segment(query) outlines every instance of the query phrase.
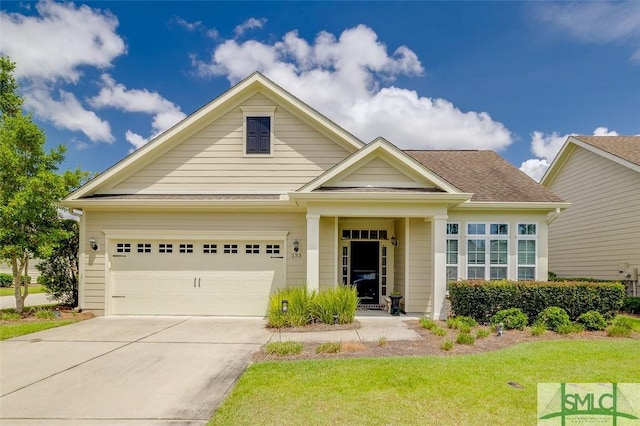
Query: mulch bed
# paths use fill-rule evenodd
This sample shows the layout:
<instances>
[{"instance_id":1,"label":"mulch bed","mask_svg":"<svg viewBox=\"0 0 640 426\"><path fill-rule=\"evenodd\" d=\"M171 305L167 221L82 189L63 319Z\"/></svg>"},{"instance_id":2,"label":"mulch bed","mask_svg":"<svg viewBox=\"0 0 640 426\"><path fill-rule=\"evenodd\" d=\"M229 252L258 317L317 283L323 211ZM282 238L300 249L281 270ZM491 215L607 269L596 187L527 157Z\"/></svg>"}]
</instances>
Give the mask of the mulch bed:
<instances>
[{"instance_id":1,"label":"mulch bed","mask_svg":"<svg viewBox=\"0 0 640 426\"><path fill-rule=\"evenodd\" d=\"M476 339L475 344L471 345L454 344L453 348L447 352L439 348L444 339L450 339L455 342L458 331L447 329L445 322L441 321L435 321L439 326L446 329L448 333L446 337L437 336L422 327L417 320L404 321L408 327L420 335L421 339L414 341L349 342L343 342L343 350L338 353L326 354L316 354L316 348L321 344L317 343L304 343L302 353L295 355L280 356L266 354L263 348L252 357L255 362L278 360L340 359L347 358L370 357L409 356L423 356L427 355L444 356L450 356L488 352L526 342L557 340L589 339L593 340L610 339L604 331L588 331L563 335L548 330L540 336L532 336L530 329L518 330L506 330L503 336L498 336L493 331L488 337L481 339ZM314 324L306 327L299 327L294 331L330 331L343 329L338 326L323 324ZM631 338L640 340L640 333L634 332ZM359 328L359 324L350 329ZM287 333L294 329L286 329Z\"/></svg>"},{"instance_id":2,"label":"mulch bed","mask_svg":"<svg viewBox=\"0 0 640 426\"><path fill-rule=\"evenodd\" d=\"M90 319L95 316L93 313L84 311L82 312L78 312L71 308L65 307L49 307L37 308L25 307L21 318L17 320L0 320L0 324L12 324L30 322L58 320L73 320L80 321ZM36 312L39 310L50 310L54 312L55 317L45 319L36 317Z\"/></svg>"}]
</instances>

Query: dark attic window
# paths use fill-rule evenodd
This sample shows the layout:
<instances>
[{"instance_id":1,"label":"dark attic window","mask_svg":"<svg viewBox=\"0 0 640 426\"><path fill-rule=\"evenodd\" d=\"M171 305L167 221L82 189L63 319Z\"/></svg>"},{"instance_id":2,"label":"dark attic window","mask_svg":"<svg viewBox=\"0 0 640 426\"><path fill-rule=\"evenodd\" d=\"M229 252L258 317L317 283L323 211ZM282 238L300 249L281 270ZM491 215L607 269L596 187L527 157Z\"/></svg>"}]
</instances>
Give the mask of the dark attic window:
<instances>
[{"instance_id":1,"label":"dark attic window","mask_svg":"<svg viewBox=\"0 0 640 426\"><path fill-rule=\"evenodd\" d=\"M271 120L270 117L247 117L246 150L246 154L270 154L270 148L271 144L270 137Z\"/></svg>"}]
</instances>

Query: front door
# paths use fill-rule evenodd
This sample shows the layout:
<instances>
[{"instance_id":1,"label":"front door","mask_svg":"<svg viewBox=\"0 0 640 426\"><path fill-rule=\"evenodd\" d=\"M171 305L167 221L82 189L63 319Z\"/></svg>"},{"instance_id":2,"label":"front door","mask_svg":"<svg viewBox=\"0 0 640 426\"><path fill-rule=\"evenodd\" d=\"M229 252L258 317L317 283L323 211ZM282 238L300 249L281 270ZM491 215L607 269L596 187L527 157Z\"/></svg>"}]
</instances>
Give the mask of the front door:
<instances>
[{"instance_id":1,"label":"front door","mask_svg":"<svg viewBox=\"0 0 640 426\"><path fill-rule=\"evenodd\" d=\"M361 304L379 304L379 255L380 245L379 241L351 241L350 271L351 283L356 287Z\"/></svg>"}]
</instances>

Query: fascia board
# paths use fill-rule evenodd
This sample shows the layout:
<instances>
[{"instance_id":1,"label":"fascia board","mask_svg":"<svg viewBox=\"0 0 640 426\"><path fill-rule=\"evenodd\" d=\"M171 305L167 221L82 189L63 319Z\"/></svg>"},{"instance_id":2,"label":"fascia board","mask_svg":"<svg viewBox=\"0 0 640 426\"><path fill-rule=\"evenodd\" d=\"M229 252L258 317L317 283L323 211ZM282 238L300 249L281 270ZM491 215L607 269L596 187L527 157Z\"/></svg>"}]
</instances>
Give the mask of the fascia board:
<instances>
[{"instance_id":1,"label":"fascia board","mask_svg":"<svg viewBox=\"0 0 640 426\"><path fill-rule=\"evenodd\" d=\"M501 210L505 211L510 210L554 210L558 208L564 210L570 207L572 203L562 202L466 202L455 207L455 209L468 210Z\"/></svg>"}]
</instances>

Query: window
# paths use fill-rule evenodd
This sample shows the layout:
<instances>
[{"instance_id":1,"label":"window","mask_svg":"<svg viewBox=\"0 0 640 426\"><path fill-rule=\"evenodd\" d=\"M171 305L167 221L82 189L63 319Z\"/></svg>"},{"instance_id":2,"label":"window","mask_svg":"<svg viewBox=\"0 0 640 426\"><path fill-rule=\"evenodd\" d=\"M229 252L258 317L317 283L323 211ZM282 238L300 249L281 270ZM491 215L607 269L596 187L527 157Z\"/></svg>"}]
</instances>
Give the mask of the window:
<instances>
[{"instance_id":1,"label":"window","mask_svg":"<svg viewBox=\"0 0 640 426\"><path fill-rule=\"evenodd\" d=\"M273 150L274 137L273 132L275 107L255 107L247 106L242 108L244 124L243 125L243 133L244 155L272 156Z\"/></svg>"},{"instance_id":2,"label":"window","mask_svg":"<svg viewBox=\"0 0 640 426\"><path fill-rule=\"evenodd\" d=\"M493 280L502 279L506 279L508 275L508 253L509 225L505 223L484 224L482 223L468 223L467 228L467 279L489 279Z\"/></svg>"},{"instance_id":3,"label":"window","mask_svg":"<svg viewBox=\"0 0 640 426\"><path fill-rule=\"evenodd\" d=\"M387 230L357 230L343 229L342 232L342 240L351 239L360 239L383 240L388 240Z\"/></svg>"},{"instance_id":4,"label":"window","mask_svg":"<svg viewBox=\"0 0 640 426\"><path fill-rule=\"evenodd\" d=\"M455 223L448 223L446 230L447 234L446 247L446 269L448 281L454 281L458 279L458 274L459 238L459 224Z\"/></svg>"},{"instance_id":5,"label":"window","mask_svg":"<svg viewBox=\"0 0 640 426\"><path fill-rule=\"evenodd\" d=\"M182 243L184 244L179 244L179 253L193 253L193 244L192 244Z\"/></svg>"},{"instance_id":6,"label":"window","mask_svg":"<svg viewBox=\"0 0 640 426\"><path fill-rule=\"evenodd\" d=\"M119 253L130 253L131 251L131 244L129 243L117 243L116 248L116 252Z\"/></svg>"},{"instance_id":7,"label":"window","mask_svg":"<svg viewBox=\"0 0 640 426\"><path fill-rule=\"evenodd\" d=\"M159 246L158 251L160 253L172 253L173 244L161 243L157 246Z\"/></svg>"},{"instance_id":8,"label":"window","mask_svg":"<svg viewBox=\"0 0 640 426\"><path fill-rule=\"evenodd\" d=\"M238 252L238 248L237 244L225 244L224 247L224 253L229 254L237 254Z\"/></svg>"},{"instance_id":9,"label":"window","mask_svg":"<svg viewBox=\"0 0 640 426\"><path fill-rule=\"evenodd\" d=\"M137 252L140 253L151 253L151 244L149 243L138 243L137 246Z\"/></svg>"},{"instance_id":10,"label":"window","mask_svg":"<svg viewBox=\"0 0 640 426\"><path fill-rule=\"evenodd\" d=\"M215 244L203 244L203 253L208 254L213 254L217 253L217 245Z\"/></svg>"},{"instance_id":11,"label":"window","mask_svg":"<svg viewBox=\"0 0 640 426\"><path fill-rule=\"evenodd\" d=\"M517 275L517 280L535 280L536 274L536 257L537 234L536 224L518 224L518 237L517 264L518 264Z\"/></svg>"},{"instance_id":12,"label":"window","mask_svg":"<svg viewBox=\"0 0 640 426\"><path fill-rule=\"evenodd\" d=\"M266 247L266 253L269 254L280 254L280 245L278 244L267 244Z\"/></svg>"},{"instance_id":13,"label":"window","mask_svg":"<svg viewBox=\"0 0 640 426\"><path fill-rule=\"evenodd\" d=\"M258 254L260 253L259 246L258 244L246 244L245 249L247 254Z\"/></svg>"}]
</instances>

